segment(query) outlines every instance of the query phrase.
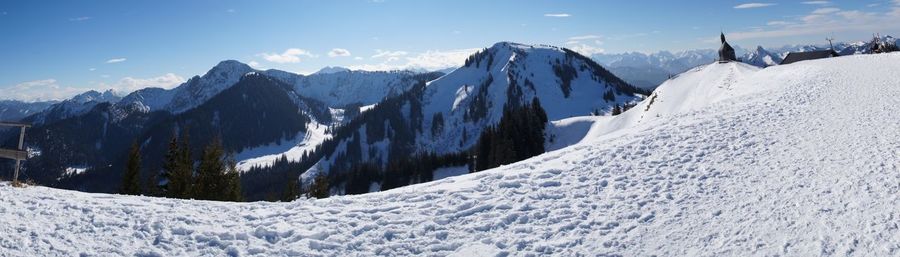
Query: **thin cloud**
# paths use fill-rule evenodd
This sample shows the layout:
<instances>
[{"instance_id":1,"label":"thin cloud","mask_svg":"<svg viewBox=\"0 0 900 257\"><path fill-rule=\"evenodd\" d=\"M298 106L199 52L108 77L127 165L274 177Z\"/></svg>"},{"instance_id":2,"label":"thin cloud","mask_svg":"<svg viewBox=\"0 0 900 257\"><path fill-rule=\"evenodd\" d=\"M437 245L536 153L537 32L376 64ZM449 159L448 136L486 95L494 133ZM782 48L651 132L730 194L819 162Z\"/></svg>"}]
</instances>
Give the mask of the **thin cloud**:
<instances>
[{"instance_id":1,"label":"thin cloud","mask_svg":"<svg viewBox=\"0 0 900 257\"><path fill-rule=\"evenodd\" d=\"M110 64L114 63L118 63L123 62L127 60L126 58L114 58L106 61L106 63Z\"/></svg>"},{"instance_id":2,"label":"thin cloud","mask_svg":"<svg viewBox=\"0 0 900 257\"><path fill-rule=\"evenodd\" d=\"M805 1L801 3L803 4L812 5L827 5L831 3L830 1Z\"/></svg>"},{"instance_id":3,"label":"thin cloud","mask_svg":"<svg viewBox=\"0 0 900 257\"><path fill-rule=\"evenodd\" d=\"M328 54L329 57L344 57L351 56L351 52L346 49L338 48L333 48Z\"/></svg>"},{"instance_id":4,"label":"thin cloud","mask_svg":"<svg viewBox=\"0 0 900 257\"><path fill-rule=\"evenodd\" d=\"M317 57L308 51L303 49L293 48L289 48L280 54L276 53L261 53L257 55L262 57L266 60L270 62L279 63L297 63L301 61L301 56L313 58Z\"/></svg>"},{"instance_id":5,"label":"thin cloud","mask_svg":"<svg viewBox=\"0 0 900 257\"><path fill-rule=\"evenodd\" d=\"M560 18L571 17L571 15L567 13L548 13L543 15L546 17L551 17Z\"/></svg>"},{"instance_id":6,"label":"thin cloud","mask_svg":"<svg viewBox=\"0 0 900 257\"><path fill-rule=\"evenodd\" d=\"M88 20L92 19L92 17L84 16L83 17L79 17L71 18L68 20L74 22L79 22Z\"/></svg>"},{"instance_id":7,"label":"thin cloud","mask_svg":"<svg viewBox=\"0 0 900 257\"><path fill-rule=\"evenodd\" d=\"M436 70L461 66L468 57L482 49L478 48L468 48L466 49L444 50L431 50L417 54L414 56L405 57L410 53L403 51L390 51L376 50L376 54L371 58L381 60L381 63L353 65L348 68L355 70L381 71L400 70L415 69ZM361 58L356 60L363 60Z\"/></svg>"},{"instance_id":8,"label":"thin cloud","mask_svg":"<svg viewBox=\"0 0 900 257\"><path fill-rule=\"evenodd\" d=\"M842 9L836 8L820 8L815 10L811 13L816 14L828 14L837 12L841 10Z\"/></svg>"},{"instance_id":9,"label":"thin cloud","mask_svg":"<svg viewBox=\"0 0 900 257\"><path fill-rule=\"evenodd\" d=\"M758 8L767 7L777 5L773 3L744 3L746 4L742 4L732 7L735 9L741 9Z\"/></svg>"},{"instance_id":10,"label":"thin cloud","mask_svg":"<svg viewBox=\"0 0 900 257\"><path fill-rule=\"evenodd\" d=\"M885 12L867 12L855 10L844 11L836 8L823 8L817 9L804 16L800 16L794 21L783 21L769 22L770 26L763 29L752 29L745 31L740 31L729 34L729 39L739 40L788 37L802 35L826 35L834 32L853 31L870 33L874 31L880 31L900 29L900 6L896 6L892 10ZM714 42L713 38L708 38L709 42Z\"/></svg>"},{"instance_id":11,"label":"thin cloud","mask_svg":"<svg viewBox=\"0 0 900 257\"><path fill-rule=\"evenodd\" d=\"M594 39L600 39L603 37L596 35L585 35L581 36L577 36L569 37L568 40L573 41L587 40Z\"/></svg>"},{"instance_id":12,"label":"thin cloud","mask_svg":"<svg viewBox=\"0 0 900 257\"><path fill-rule=\"evenodd\" d=\"M124 77L114 84L109 84L101 83L97 85L97 88L104 89L110 89L123 94L127 94L140 89L152 87L156 88L171 89L187 81L182 77L172 73L168 73L157 77L145 78Z\"/></svg>"},{"instance_id":13,"label":"thin cloud","mask_svg":"<svg viewBox=\"0 0 900 257\"><path fill-rule=\"evenodd\" d=\"M44 80L39 80L23 82L15 85L0 88L5 93L0 98L1 99L28 101L62 100L75 95L86 90L77 88L59 85L58 81L54 79L42 79Z\"/></svg>"},{"instance_id":14,"label":"thin cloud","mask_svg":"<svg viewBox=\"0 0 900 257\"><path fill-rule=\"evenodd\" d=\"M389 60L394 59L396 60L399 57L408 55L408 52L404 51L387 51L379 49L376 49L376 54L370 57L373 59L386 58Z\"/></svg>"}]
</instances>

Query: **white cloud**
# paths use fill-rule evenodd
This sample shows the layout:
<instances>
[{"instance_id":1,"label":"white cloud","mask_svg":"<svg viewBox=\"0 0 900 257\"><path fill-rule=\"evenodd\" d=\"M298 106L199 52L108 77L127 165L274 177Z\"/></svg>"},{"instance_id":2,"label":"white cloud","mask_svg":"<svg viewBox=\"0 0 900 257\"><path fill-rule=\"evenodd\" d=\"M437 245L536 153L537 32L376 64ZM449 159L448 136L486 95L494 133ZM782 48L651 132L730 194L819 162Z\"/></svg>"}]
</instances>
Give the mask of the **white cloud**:
<instances>
[{"instance_id":1,"label":"white cloud","mask_svg":"<svg viewBox=\"0 0 900 257\"><path fill-rule=\"evenodd\" d=\"M744 3L746 4L742 4L732 7L735 9L741 9L758 8L767 7L777 5L773 3Z\"/></svg>"},{"instance_id":2,"label":"white cloud","mask_svg":"<svg viewBox=\"0 0 900 257\"><path fill-rule=\"evenodd\" d=\"M783 21L771 21L767 23L767 25L772 26L781 26L790 24L789 22Z\"/></svg>"},{"instance_id":3,"label":"white cloud","mask_svg":"<svg viewBox=\"0 0 900 257\"><path fill-rule=\"evenodd\" d=\"M580 36L574 36L567 39L571 41L576 41L594 39L600 39L603 37L596 35L584 35Z\"/></svg>"},{"instance_id":4,"label":"white cloud","mask_svg":"<svg viewBox=\"0 0 900 257\"><path fill-rule=\"evenodd\" d=\"M599 40L594 40L593 44L583 43L577 40L573 40L566 43L568 49L572 50L586 56L590 56L596 54L600 54L605 52L605 49L599 47L604 43ZM583 37L585 39L594 38L596 37Z\"/></svg>"},{"instance_id":5,"label":"white cloud","mask_svg":"<svg viewBox=\"0 0 900 257\"><path fill-rule=\"evenodd\" d=\"M567 13L548 13L543 15L546 17L553 17L560 18L571 17L571 15Z\"/></svg>"},{"instance_id":6,"label":"white cloud","mask_svg":"<svg viewBox=\"0 0 900 257\"><path fill-rule=\"evenodd\" d=\"M417 54L414 56L405 57L410 53L403 51L392 51L376 50L376 54L372 56L372 59L379 59L381 63L353 65L348 68L358 70L382 71L393 70L418 69L435 70L461 66L467 57L481 49L478 48L470 48L468 49L444 50L431 50Z\"/></svg>"},{"instance_id":7,"label":"white cloud","mask_svg":"<svg viewBox=\"0 0 900 257\"><path fill-rule=\"evenodd\" d=\"M112 58L114 59L110 59L105 62L109 64L114 63L118 63L123 62L127 60L126 58Z\"/></svg>"},{"instance_id":8,"label":"white cloud","mask_svg":"<svg viewBox=\"0 0 900 257\"><path fill-rule=\"evenodd\" d=\"M92 19L92 17L84 16L82 17L80 17L70 18L69 21L77 22L84 21Z\"/></svg>"},{"instance_id":9,"label":"white cloud","mask_svg":"<svg viewBox=\"0 0 900 257\"><path fill-rule=\"evenodd\" d=\"M258 68L261 67L260 63L259 63L255 61L249 61L251 62L246 63L250 66L254 68Z\"/></svg>"},{"instance_id":10,"label":"white cloud","mask_svg":"<svg viewBox=\"0 0 900 257\"><path fill-rule=\"evenodd\" d=\"M46 79L42 80L23 82L15 85L2 88L3 94L0 98L27 101L61 100L72 96L87 90L72 87L60 86L55 79Z\"/></svg>"},{"instance_id":11,"label":"white cloud","mask_svg":"<svg viewBox=\"0 0 900 257\"><path fill-rule=\"evenodd\" d=\"M430 70L461 66L464 63L465 59L480 49L476 48L472 48L468 49L462 49L445 51L433 50L426 51L426 52L413 57L406 58L408 62L407 65L414 68L422 68Z\"/></svg>"},{"instance_id":12,"label":"white cloud","mask_svg":"<svg viewBox=\"0 0 900 257\"><path fill-rule=\"evenodd\" d=\"M337 48L333 48L328 54L329 57L344 57L351 56L351 54L347 49Z\"/></svg>"},{"instance_id":13,"label":"white cloud","mask_svg":"<svg viewBox=\"0 0 900 257\"><path fill-rule=\"evenodd\" d=\"M97 85L102 89L112 89L120 93L125 94L141 89L151 87L155 87L167 89L173 88L186 81L183 77L178 76L172 73L168 73L161 76L150 78L144 78L124 77L114 84L107 85L102 83Z\"/></svg>"},{"instance_id":14,"label":"white cloud","mask_svg":"<svg viewBox=\"0 0 900 257\"><path fill-rule=\"evenodd\" d=\"M820 8L815 10L811 13L816 14L825 14L834 13L839 11L842 9L836 8Z\"/></svg>"},{"instance_id":15,"label":"white cloud","mask_svg":"<svg viewBox=\"0 0 900 257\"><path fill-rule=\"evenodd\" d=\"M363 60L363 58L358 56L353 58L355 59L353 60Z\"/></svg>"},{"instance_id":16,"label":"white cloud","mask_svg":"<svg viewBox=\"0 0 900 257\"><path fill-rule=\"evenodd\" d=\"M301 61L301 56L313 58L317 57L308 51L303 49L293 48L289 48L280 54L274 53L261 53L257 55L262 57L266 60L270 62L279 63L297 63Z\"/></svg>"},{"instance_id":17,"label":"white cloud","mask_svg":"<svg viewBox=\"0 0 900 257\"><path fill-rule=\"evenodd\" d=\"M95 68L89 68L89 71L94 71L97 69Z\"/></svg>"},{"instance_id":18,"label":"white cloud","mask_svg":"<svg viewBox=\"0 0 900 257\"><path fill-rule=\"evenodd\" d=\"M385 58L389 59L398 57L405 56L409 53L405 51L387 51L379 49L376 49L376 54L372 56L371 57L371 58L376 59L381 58Z\"/></svg>"},{"instance_id":19,"label":"white cloud","mask_svg":"<svg viewBox=\"0 0 900 257\"><path fill-rule=\"evenodd\" d=\"M803 4L812 5L826 5L830 4L830 1L804 1Z\"/></svg>"},{"instance_id":20,"label":"white cloud","mask_svg":"<svg viewBox=\"0 0 900 257\"><path fill-rule=\"evenodd\" d=\"M836 8L820 8L813 11L806 15L797 17L795 21L770 22L770 26L760 30L749 29L749 30L730 33L728 38L736 41L741 40L767 38L772 38L789 37L801 35L826 35L836 32L844 32L849 31L870 33L878 31L893 30L900 29L900 6L898 6L887 12L867 12L856 10L843 11Z\"/></svg>"}]
</instances>

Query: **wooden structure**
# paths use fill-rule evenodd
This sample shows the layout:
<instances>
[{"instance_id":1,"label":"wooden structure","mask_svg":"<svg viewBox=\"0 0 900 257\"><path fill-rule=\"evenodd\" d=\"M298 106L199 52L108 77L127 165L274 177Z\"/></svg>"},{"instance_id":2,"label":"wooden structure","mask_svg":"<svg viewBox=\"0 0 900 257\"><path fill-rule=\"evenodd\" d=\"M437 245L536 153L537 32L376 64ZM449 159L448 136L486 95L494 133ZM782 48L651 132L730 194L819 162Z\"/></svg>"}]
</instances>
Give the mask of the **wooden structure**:
<instances>
[{"instance_id":1,"label":"wooden structure","mask_svg":"<svg viewBox=\"0 0 900 257\"><path fill-rule=\"evenodd\" d=\"M781 63L781 65L789 64L798 62L802 61L820 59L833 57L837 57L840 55L832 49L815 51L803 52L792 52L787 55Z\"/></svg>"},{"instance_id":2,"label":"wooden structure","mask_svg":"<svg viewBox=\"0 0 900 257\"><path fill-rule=\"evenodd\" d=\"M25 152L24 145L25 129L32 126L29 124L24 123L8 122L4 122L0 121L0 126L15 127L19 127L20 131L17 149L0 149L0 158L12 159L16 161L15 169L13 179L13 185L18 185L18 177L21 165L21 161L26 160L28 156L27 150Z\"/></svg>"}]
</instances>

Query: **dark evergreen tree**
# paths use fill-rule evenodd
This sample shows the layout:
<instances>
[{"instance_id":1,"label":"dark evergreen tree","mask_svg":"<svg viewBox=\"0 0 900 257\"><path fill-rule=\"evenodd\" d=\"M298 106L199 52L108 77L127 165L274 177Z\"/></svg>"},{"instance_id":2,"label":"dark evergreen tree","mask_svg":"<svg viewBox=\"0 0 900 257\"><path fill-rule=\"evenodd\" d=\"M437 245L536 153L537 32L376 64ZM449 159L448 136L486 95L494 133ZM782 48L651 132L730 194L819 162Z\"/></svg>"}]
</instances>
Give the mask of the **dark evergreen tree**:
<instances>
[{"instance_id":1,"label":"dark evergreen tree","mask_svg":"<svg viewBox=\"0 0 900 257\"><path fill-rule=\"evenodd\" d=\"M287 178L286 181L286 186L281 198L282 203L283 202L290 202L297 199L300 195L300 191L298 187L297 178Z\"/></svg>"},{"instance_id":2,"label":"dark evergreen tree","mask_svg":"<svg viewBox=\"0 0 900 257\"><path fill-rule=\"evenodd\" d=\"M241 191L239 178L239 174L235 168L235 162L225 156L221 141L218 137L214 137L213 141L204 149L198 168L194 186L194 197L197 199L208 200L231 201L241 201Z\"/></svg>"},{"instance_id":3,"label":"dark evergreen tree","mask_svg":"<svg viewBox=\"0 0 900 257\"><path fill-rule=\"evenodd\" d=\"M174 136L170 143L168 153L166 157L166 164L165 168L169 174L167 176L168 181L166 187L166 197L186 199L191 198L192 188L194 182L193 173L193 160L191 156L189 137L185 133L182 137L180 148Z\"/></svg>"},{"instance_id":4,"label":"dark evergreen tree","mask_svg":"<svg viewBox=\"0 0 900 257\"><path fill-rule=\"evenodd\" d=\"M130 150L125 172L123 178L120 191L122 194L135 195L139 195L141 191L139 180L140 172L140 165L141 160L140 151L139 145L135 141L132 145Z\"/></svg>"},{"instance_id":5,"label":"dark evergreen tree","mask_svg":"<svg viewBox=\"0 0 900 257\"><path fill-rule=\"evenodd\" d=\"M326 198L330 196L330 188L329 181L327 176L323 174L319 174L314 180L309 191L309 196L312 197L321 199L322 198Z\"/></svg>"}]
</instances>

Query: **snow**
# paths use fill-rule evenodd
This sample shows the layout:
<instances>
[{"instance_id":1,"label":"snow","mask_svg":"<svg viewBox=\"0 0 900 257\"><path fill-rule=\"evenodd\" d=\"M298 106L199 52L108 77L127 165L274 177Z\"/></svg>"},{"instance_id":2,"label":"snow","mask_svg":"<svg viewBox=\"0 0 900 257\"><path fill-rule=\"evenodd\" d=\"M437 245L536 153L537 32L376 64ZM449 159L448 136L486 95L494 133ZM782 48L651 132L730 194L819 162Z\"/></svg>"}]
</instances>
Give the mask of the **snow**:
<instances>
[{"instance_id":1,"label":"snow","mask_svg":"<svg viewBox=\"0 0 900 257\"><path fill-rule=\"evenodd\" d=\"M495 169L377 193L281 203L229 203L84 193L40 187L15 188L0 183L0 256L364 256L654 256L900 256L900 141L900 86L899 76L884 76L900 69L900 53L823 59L758 70L739 64L716 64L688 72L664 84L649 112L641 105L606 121L596 120L584 140L574 145ZM674 89L689 90L696 87L694 94L681 94Z\"/></svg>"},{"instance_id":2,"label":"snow","mask_svg":"<svg viewBox=\"0 0 900 257\"><path fill-rule=\"evenodd\" d=\"M70 167L67 167L64 172L63 175L64 176L72 176L80 174L90 169L90 167L84 166L74 166Z\"/></svg>"},{"instance_id":3,"label":"snow","mask_svg":"<svg viewBox=\"0 0 900 257\"><path fill-rule=\"evenodd\" d=\"M241 171L246 171L255 166L263 167L270 166L284 155L288 160L296 162L300 160L305 152L310 153L320 144L331 136L325 132L327 126L314 121L306 125L307 133L300 132L295 137L266 145L243 150L233 156L237 162L237 169Z\"/></svg>"},{"instance_id":4,"label":"snow","mask_svg":"<svg viewBox=\"0 0 900 257\"><path fill-rule=\"evenodd\" d=\"M458 166L454 167L447 167L439 168L433 171L433 179L438 180L450 177L468 174L469 170L468 166Z\"/></svg>"}]
</instances>

